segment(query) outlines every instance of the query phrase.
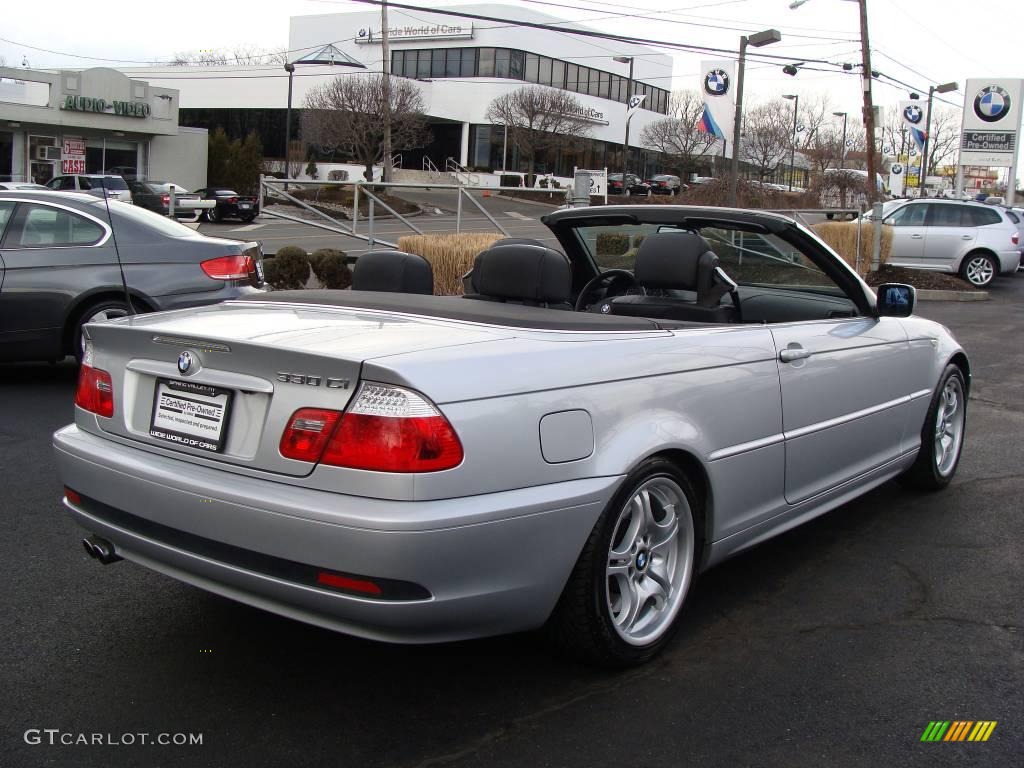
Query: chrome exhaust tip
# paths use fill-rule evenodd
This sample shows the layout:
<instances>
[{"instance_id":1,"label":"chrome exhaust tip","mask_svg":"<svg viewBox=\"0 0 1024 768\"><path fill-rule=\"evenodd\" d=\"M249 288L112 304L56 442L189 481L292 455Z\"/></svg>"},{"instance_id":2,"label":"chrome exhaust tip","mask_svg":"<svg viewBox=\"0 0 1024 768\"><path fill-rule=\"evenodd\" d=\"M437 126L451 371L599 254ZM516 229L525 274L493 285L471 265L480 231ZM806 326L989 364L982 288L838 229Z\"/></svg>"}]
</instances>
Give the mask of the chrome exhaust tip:
<instances>
[{"instance_id":1,"label":"chrome exhaust tip","mask_svg":"<svg viewBox=\"0 0 1024 768\"><path fill-rule=\"evenodd\" d=\"M118 561L122 559L116 552L113 543L94 535L92 535L82 540L83 545L87 553L102 564L107 565Z\"/></svg>"}]
</instances>

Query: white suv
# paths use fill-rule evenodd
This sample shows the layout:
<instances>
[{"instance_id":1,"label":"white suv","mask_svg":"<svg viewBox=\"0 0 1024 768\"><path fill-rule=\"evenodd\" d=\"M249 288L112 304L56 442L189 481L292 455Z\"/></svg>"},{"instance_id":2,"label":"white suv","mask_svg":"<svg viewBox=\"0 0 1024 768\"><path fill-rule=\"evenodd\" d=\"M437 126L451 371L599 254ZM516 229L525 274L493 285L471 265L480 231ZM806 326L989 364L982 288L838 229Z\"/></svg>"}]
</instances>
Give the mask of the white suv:
<instances>
[{"instance_id":1,"label":"white suv","mask_svg":"<svg viewBox=\"0 0 1024 768\"><path fill-rule=\"evenodd\" d=\"M958 274L977 288L987 287L998 274L1014 274L1021 260L1021 244L1018 229L1002 208L986 204L935 199L911 200L883 218L883 223L891 226L893 241L889 263L895 266L932 270Z\"/></svg>"},{"instance_id":2,"label":"white suv","mask_svg":"<svg viewBox=\"0 0 1024 768\"><path fill-rule=\"evenodd\" d=\"M132 194L125 180L121 176L96 174L84 174L82 175L69 175L56 177L47 183L47 187L53 190L64 191L80 191L101 198L105 195L109 198L132 204Z\"/></svg>"}]
</instances>

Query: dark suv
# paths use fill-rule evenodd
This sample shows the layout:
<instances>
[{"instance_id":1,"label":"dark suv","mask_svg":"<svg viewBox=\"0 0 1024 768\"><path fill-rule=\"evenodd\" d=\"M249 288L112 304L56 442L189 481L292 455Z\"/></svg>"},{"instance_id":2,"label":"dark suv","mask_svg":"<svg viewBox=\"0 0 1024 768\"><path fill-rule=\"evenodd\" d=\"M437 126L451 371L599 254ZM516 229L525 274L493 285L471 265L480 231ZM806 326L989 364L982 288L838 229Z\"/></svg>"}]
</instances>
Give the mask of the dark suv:
<instances>
[{"instance_id":1,"label":"dark suv","mask_svg":"<svg viewBox=\"0 0 1024 768\"><path fill-rule=\"evenodd\" d=\"M152 212L113 200L107 202L80 193L0 191L0 361L29 360L60 360L68 354L80 355L83 324L126 316L129 312L122 275L135 313L210 304L262 291L262 253L259 243L210 238Z\"/></svg>"}]
</instances>

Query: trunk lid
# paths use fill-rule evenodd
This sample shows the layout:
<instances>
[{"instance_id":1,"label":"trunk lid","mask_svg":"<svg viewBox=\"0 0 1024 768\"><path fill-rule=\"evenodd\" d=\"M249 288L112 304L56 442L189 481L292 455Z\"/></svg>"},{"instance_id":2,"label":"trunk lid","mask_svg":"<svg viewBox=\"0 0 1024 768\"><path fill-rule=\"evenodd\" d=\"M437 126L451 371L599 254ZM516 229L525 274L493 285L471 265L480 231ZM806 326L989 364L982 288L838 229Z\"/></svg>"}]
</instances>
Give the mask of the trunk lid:
<instances>
[{"instance_id":1,"label":"trunk lid","mask_svg":"<svg viewBox=\"0 0 1024 768\"><path fill-rule=\"evenodd\" d=\"M110 420L79 411L78 426L128 439L201 463L301 476L312 472L314 464L288 459L279 454L279 444L292 413L301 408L344 410L355 391L364 359L494 340L509 335L501 330L467 326L456 322L329 307L301 307L229 302L207 307L143 315L87 326L92 343L92 366L112 374L115 410Z\"/></svg>"}]
</instances>

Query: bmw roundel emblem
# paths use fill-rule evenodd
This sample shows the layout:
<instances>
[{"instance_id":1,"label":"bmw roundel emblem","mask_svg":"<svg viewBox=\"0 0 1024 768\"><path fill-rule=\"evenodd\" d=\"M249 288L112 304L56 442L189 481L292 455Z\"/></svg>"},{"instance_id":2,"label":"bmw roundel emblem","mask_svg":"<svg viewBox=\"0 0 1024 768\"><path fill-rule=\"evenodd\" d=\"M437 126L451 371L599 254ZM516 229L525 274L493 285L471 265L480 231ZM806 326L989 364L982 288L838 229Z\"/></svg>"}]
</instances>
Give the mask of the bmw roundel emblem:
<instances>
[{"instance_id":1,"label":"bmw roundel emblem","mask_svg":"<svg viewBox=\"0 0 1024 768\"><path fill-rule=\"evenodd\" d=\"M898 175L902 173L903 169L902 165L898 163L894 163L890 169L891 174Z\"/></svg>"},{"instance_id":2,"label":"bmw roundel emblem","mask_svg":"<svg viewBox=\"0 0 1024 768\"><path fill-rule=\"evenodd\" d=\"M606 314L610 313L611 311L611 305L606 303L607 304L602 304L601 308L600 309L601 313Z\"/></svg>"},{"instance_id":3,"label":"bmw roundel emblem","mask_svg":"<svg viewBox=\"0 0 1024 768\"><path fill-rule=\"evenodd\" d=\"M985 122L993 123L999 121L1008 114L1011 108L1011 101L1009 93L1000 86L993 85L985 88L978 93L974 101L974 111L978 118Z\"/></svg>"},{"instance_id":4,"label":"bmw roundel emblem","mask_svg":"<svg viewBox=\"0 0 1024 768\"><path fill-rule=\"evenodd\" d=\"M707 94L713 96L723 96L727 94L730 84L730 79L728 74L722 69L714 69L707 73L704 79L704 89Z\"/></svg>"},{"instance_id":5,"label":"bmw roundel emblem","mask_svg":"<svg viewBox=\"0 0 1024 768\"><path fill-rule=\"evenodd\" d=\"M184 351L178 356L177 367L181 374L186 374L192 367L194 361L192 354L188 351Z\"/></svg>"},{"instance_id":6,"label":"bmw roundel emblem","mask_svg":"<svg viewBox=\"0 0 1024 768\"><path fill-rule=\"evenodd\" d=\"M914 105L908 105L904 110L904 116L909 123L916 124L920 123L923 117L923 113L921 107Z\"/></svg>"}]
</instances>

